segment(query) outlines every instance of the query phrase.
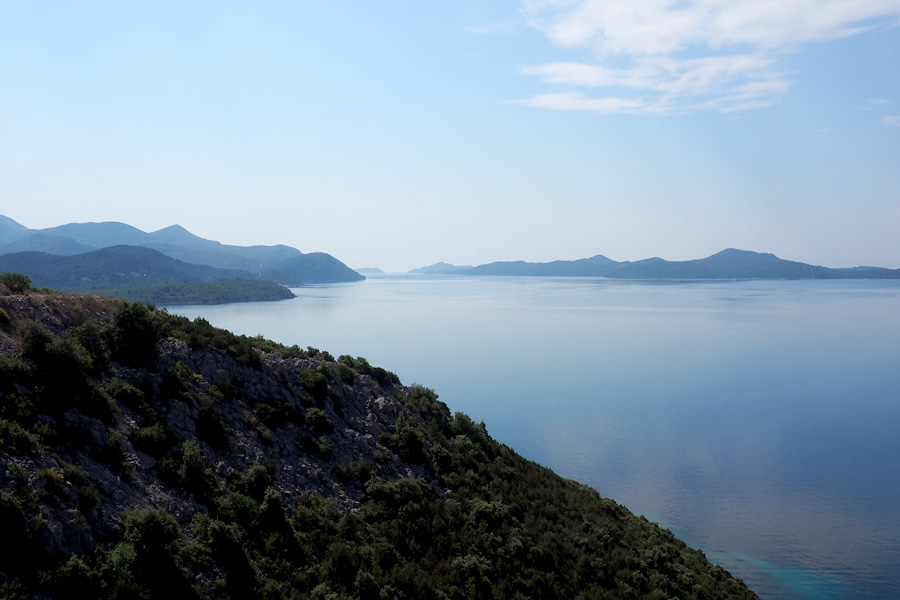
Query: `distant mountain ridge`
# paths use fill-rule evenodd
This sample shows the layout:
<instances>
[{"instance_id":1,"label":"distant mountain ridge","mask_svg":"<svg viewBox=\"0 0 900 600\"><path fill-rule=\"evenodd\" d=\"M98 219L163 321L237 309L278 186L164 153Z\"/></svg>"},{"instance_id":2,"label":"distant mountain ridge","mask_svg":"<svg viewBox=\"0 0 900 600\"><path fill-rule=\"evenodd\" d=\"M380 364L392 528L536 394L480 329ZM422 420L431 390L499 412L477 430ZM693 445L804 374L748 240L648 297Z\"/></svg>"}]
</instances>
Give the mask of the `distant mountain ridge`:
<instances>
[{"instance_id":1,"label":"distant mountain ridge","mask_svg":"<svg viewBox=\"0 0 900 600\"><path fill-rule=\"evenodd\" d=\"M668 261L657 257L636 261L618 262L601 255L572 261L556 261L545 263L535 263L520 261L490 263L472 267L458 267L445 263L438 263L429 267L411 270L410 273L448 274L484 276L580 276L619 279L676 280L796 279L900 279L900 269L889 269L877 267L831 268L782 259L770 253L761 253L730 248L705 258L685 261Z\"/></svg>"},{"instance_id":2,"label":"distant mountain ridge","mask_svg":"<svg viewBox=\"0 0 900 600\"><path fill-rule=\"evenodd\" d=\"M409 273L426 274L449 274L458 273L474 267L468 266L457 266L444 262L439 262L432 265L422 267L410 270Z\"/></svg>"},{"instance_id":3,"label":"distant mountain ridge","mask_svg":"<svg viewBox=\"0 0 900 600\"><path fill-rule=\"evenodd\" d=\"M286 245L264 246L233 246L199 237L179 225L174 225L149 233L121 222L73 223L38 230L30 229L5 216L0 215L0 255L34 251L61 256L73 256L115 246L134 246L152 249L168 257L187 263L223 269L231 269L245 271L241 278L248 278L250 274L288 285L361 281L364 277L330 255L321 252L305 253Z\"/></svg>"}]
</instances>

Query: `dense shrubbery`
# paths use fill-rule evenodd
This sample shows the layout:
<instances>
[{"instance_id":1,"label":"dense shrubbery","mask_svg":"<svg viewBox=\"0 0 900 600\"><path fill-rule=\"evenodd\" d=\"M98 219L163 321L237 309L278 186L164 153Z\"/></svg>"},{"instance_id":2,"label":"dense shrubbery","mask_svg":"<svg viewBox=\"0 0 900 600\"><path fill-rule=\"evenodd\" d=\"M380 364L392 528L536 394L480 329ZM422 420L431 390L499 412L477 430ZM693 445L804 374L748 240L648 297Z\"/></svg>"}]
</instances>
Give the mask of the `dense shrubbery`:
<instances>
[{"instance_id":1,"label":"dense shrubbery","mask_svg":"<svg viewBox=\"0 0 900 600\"><path fill-rule=\"evenodd\" d=\"M32 280L24 274L7 272L0 274L0 291L4 288L11 294L24 294L31 290Z\"/></svg>"}]
</instances>

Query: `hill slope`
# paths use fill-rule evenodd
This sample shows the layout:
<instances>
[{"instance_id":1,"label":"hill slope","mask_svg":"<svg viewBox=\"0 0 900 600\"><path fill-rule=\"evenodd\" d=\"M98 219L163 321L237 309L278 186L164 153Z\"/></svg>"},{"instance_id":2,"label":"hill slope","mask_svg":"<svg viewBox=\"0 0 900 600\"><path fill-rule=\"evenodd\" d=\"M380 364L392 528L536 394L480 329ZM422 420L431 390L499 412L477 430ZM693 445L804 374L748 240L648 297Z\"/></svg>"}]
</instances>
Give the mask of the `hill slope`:
<instances>
[{"instance_id":1,"label":"hill slope","mask_svg":"<svg viewBox=\"0 0 900 600\"><path fill-rule=\"evenodd\" d=\"M178 261L149 248L134 246L113 246L90 252L68 256L61 256L38 252L28 252L0 255L0 272L19 272L28 275L36 287L52 288L66 292L96 293L163 304L184 303L209 303L283 299L294 297L290 291L269 281L260 281L252 274L245 271L220 269Z\"/></svg>"},{"instance_id":2,"label":"hill slope","mask_svg":"<svg viewBox=\"0 0 900 600\"><path fill-rule=\"evenodd\" d=\"M140 305L94 297L12 294L0 283L0 521L5 543L0 546L0 598L266 598L757 598L743 584L662 529L582 485L562 479L492 440L483 426L458 413L454 417L428 388L402 386L395 375L356 359L241 337Z\"/></svg>"},{"instance_id":3,"label":"hill slope","mask_svg":"<svg viewBox=\"0 0 900 600\"><path fill-rule=\"evenodd\" d=\"M532 263L523 261L490 263L473 267L456 267L444 263L411 271L467 275L524 276L582 276L621 279L700 279L900 279L900 269L888 269L875 267L829 268L781 259L772 254L732 249L727 249L709 257L686 261L669 261L659 258L651 258L639 261L618 262L600 255L589 258L572 261L557 261L546 263Z\"/></svg>"},{"instance_id":4,"label":"hill slope","mask_svg":"<svg viewBox=\"0 0 900 600\"><path fill-rule=\"evenodd\" d=\"M72 250L81 247L84 251L122 245L150 248L183 262L221 268L242 270L255 274L263 274L265 278L287 285L358 281L364 278L340 261L324 253L303 254L295 248L283 245L267 246L235 246L201 238L177 224L149 233L121 222L73 223L34 231L6 217L0 216L0 255L31 250L66 255L76 253ZM274 265L292 260L286 267L291 273L278 273ZM329 258L324 261L320 255Z\"/></svg>"}]
</instances>

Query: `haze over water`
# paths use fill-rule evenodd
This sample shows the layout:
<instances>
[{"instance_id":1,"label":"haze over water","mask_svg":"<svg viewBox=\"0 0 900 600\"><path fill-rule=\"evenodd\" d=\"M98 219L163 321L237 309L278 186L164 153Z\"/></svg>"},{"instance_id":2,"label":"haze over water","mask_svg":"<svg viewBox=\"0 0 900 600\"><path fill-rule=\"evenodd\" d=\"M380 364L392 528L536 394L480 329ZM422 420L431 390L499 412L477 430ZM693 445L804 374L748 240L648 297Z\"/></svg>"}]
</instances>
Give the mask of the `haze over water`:
<instances>
[{"instance_id":1,"label":"haze over water","mask_svg":"<svg viewBox=\"0 0 900 600\"><path fill-rule=\"evenodd\" d=\"M449 407L485 422L491 435L531 459L582 482L668 528L741 577L764 598L887 598L900 596L900 352L900 282L850 281L657 283L568 278L452 278L399 276L371 278L363 283L296 288L297 299L282 302L170 308L171 313L207 318L212 324L249 335L261 334L280 342L358 356L398 374L405 383L421 383L436 390Z\"/></svg>"}]
</instances>

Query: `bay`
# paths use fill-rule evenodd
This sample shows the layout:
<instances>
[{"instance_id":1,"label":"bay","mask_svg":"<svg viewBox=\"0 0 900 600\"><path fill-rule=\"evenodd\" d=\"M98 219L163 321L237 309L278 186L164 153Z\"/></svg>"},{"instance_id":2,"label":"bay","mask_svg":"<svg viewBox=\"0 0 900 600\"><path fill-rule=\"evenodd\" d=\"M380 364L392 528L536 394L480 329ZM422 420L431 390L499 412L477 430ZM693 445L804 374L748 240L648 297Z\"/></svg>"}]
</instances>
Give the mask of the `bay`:
<instances>
[{"instance_id":1,"label":"bay","mask_svg":"<svg viewBox=\"0 0 900 600\"><path fill-rule=\"evenodd\" d=\"M900 598L900 282L854 281L629 282L579 278L482 278L383 276L356 283L296 288L294 300L264 303L168 307L171 313L205 320L235 332L360 357L398 374L404 383L421 383L436 390L451 409L484 421L491 435L526 457L582 482L668 528L743 579L765 599Z\"/></svg>"}]
</instances>

